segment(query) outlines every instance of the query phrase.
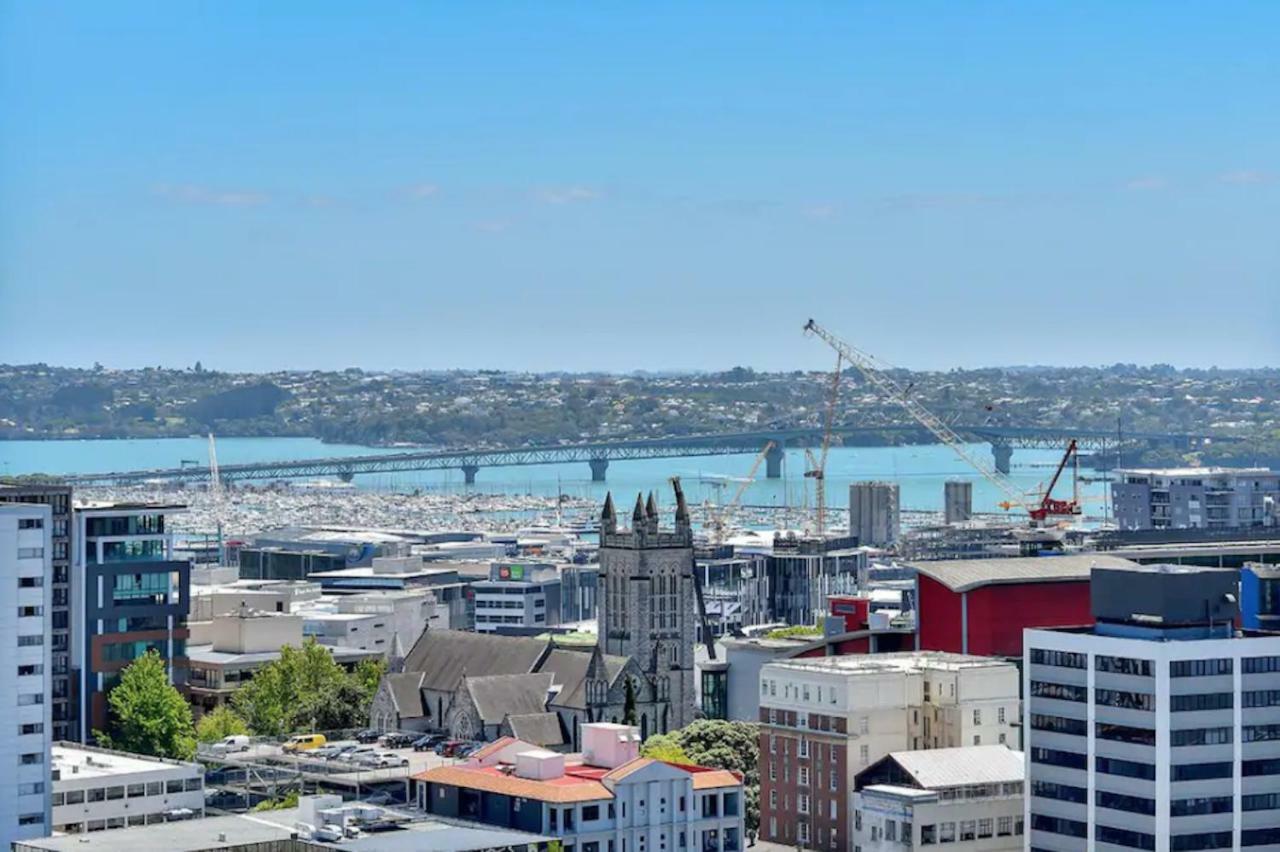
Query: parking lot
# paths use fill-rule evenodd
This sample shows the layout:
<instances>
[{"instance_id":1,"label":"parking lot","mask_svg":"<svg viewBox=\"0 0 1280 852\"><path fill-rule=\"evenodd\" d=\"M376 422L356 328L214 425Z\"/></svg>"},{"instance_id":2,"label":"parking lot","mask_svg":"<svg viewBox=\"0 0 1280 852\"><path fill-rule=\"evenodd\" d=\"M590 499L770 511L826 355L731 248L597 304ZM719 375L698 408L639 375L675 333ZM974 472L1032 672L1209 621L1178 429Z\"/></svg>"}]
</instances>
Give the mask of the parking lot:
<instances>
[{"instance_id":1,"label":"parking lot","mask_svg":"<svg viewBox=\"0 0 1280 852\"><path fill-rule=\"evenodd\" d=\"M457 763L456 759L439 756L432 751L416 751L411 747L391 748L375 743L359 744L352 740L341 740L326 744L327 749L339 745L350 745L391 757L392 766L372 766L341 758L329 758L315 754L316 748L287 753L279 741L257 740L249 742L245 748L228 751L202 746L197 757L207 762L254 769L260 775L273 769L291 774L298 773L315 780L324 780L348 786L364 786L405 779L414 774L443 765Z\"/></svg>"}]
</instances>

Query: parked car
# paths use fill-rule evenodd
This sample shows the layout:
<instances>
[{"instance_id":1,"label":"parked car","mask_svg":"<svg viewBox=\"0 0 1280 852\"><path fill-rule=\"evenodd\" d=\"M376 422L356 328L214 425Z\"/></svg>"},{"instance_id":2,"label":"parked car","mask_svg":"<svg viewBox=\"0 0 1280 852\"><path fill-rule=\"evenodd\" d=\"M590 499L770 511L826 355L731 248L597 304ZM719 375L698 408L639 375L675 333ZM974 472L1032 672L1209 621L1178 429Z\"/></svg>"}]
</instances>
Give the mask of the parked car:
<instances>
[{"instance_id":1,"label":"parked car","mask_svg":"<svg viewBox=\"0 0 1280 852\"><path fill-rule=\"evenodd\" d=\"M251 738L246 735L232 735L223 738L212 744L210 748L213 753L218 754L226 754L234 752L247 752L251 744Z\"/></svg>"},{"instance_id":2,"label":"parked car","mask_svg":"<svg viewBox=\"0 0 1280 852\"><path fill-rule=\"evenodd\" d=\"M432 750L446 739L442 734L428 734L420 737L414 741L412 745L414 750L418 752Z\"/></svg>"},{"instance_id":3,"label":"parked car","mask_svg":"<svg viewBox=\"0 0 1280 852\"><path fill-rule=\"evenodd\" d=\"M464 758L469 756L480 749L485 744L477 742L464 743L455 748L450 756L456 758Z\"/></svg>"},{"instance_id":4,"label":"parked car","mask_svg":"<svg viewBox=\"0 0 1280 852\"><path fill-rule=\"evenodd\" d=\"M336 759L346 762L355 763L371 755L376 754L376 750L370 746L358 746L339 755Z\"/></svg>"},{"instance_id":5,"label":"parked car","mask_svg":"<svg viewBox=\"0 0 1280 852\"><path fill-rule=\"evenodd\" d=\"M381 731L371 728L360 731L355 735L355 739L362 744L367 744L376 743L382 735Z\"/></svg>"},{"instance_id":6,"label":"parked car","mask_svg":"<svg viewBox=\"0 0 1280 852\"><path fill-rule=\"evenodd\" d=\"M439 743L435 746L434 751L437 755L446 756L451 756L452 752L457 746L461 744L458 740L446 740Z\"/></svg>"},{"instance_id":7,"label":"parked car","mask_svg":"<svg viewBox=\"0 0 1280 852\"><path fill-rule=\"evenodd\" d=\"M296 753L310 751L325 746L327 742L327 738L322 734L307 734L290 737L283 745L281 750L288 753Z\"/></svg>"},{"instance_id":8,"label":"parked car","mask_svg":"<svg viewBox=\"0 0 1280 852\"><path fill-rule=\"evenodd\" d=\"M397 749L410 747L417 740L417 735L409 733L397 732L385 734L381 739L381 743L388 748Z\"/></svg>"},{"instance_id":9,"label":"parked car","mask_svg":"<svg viewBox=\"0 0 1280 852\"><path fill-rule=\"evenodd\" d=\"M379 759L379 765L383 767L393 767L408 766L409 762L408 758L395 752L386 751L388 752L382 752L377 755Z\"/></svg>"},{"instance_id":10,"label":"parked car","mask_svg":"<svg viewBox=\"0 0 1280 852\"><path fill-rule=\"evenodd\" d=\"M328 824L320 827L314 833L314 839L333 842L344 839L344 832L342 827L338 825Z\"/></svg>"}]
</instances>

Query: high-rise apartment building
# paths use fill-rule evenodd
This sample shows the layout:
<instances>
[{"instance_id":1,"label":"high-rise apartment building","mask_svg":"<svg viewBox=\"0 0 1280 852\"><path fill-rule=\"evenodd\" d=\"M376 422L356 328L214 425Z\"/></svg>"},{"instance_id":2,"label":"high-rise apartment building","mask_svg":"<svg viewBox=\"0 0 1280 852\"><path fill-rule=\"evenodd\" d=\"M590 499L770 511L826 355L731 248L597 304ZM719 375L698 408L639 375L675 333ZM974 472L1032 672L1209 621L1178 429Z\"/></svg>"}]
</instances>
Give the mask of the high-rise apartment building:
<instances>
[{"instance_id":1,"label":"high-rise apartment building","mask_svg":"<svg viewBox=\"0 0 1280 852\"><path fill-rule=\"evenodd\" d=\"M72 490L70 486L37 484L0 485L0 504L13 503L39 504L48 506L51 512L49 557L51 574L47 579L51 599L46 611L49 624L51 657L49 698L54 740L75 740L79 736L78 714L74 674L71 669L71 610L72 506Z\"/></svg>"},{"instance_id":2,"label":"high-rise apartment building","mask_svg":"<svg viewBox=\"0 0 1280 852\"><path fill-rule=\"evenodd\" d=\"M106 693L118 682L122 668L153 649L166 661L172 682L182 684L187 670L186 644L189 603L190 561L173 559L173 538L165 523L167 516L185 510L186 506L154 503L87 504L75 507L75 548L72 595L74 613L72 663L78 670L80 702L79 739L86 742L94 731L108 728Z\"/></svg>"},{"instance_id":3,"label":"high-rise apartment building","mask_svg":"<svg viewBox=\"0 0 1280 852\"><path fill-rule=\"evenodd\" d=\"M50 696L51 653L48 614L51 601L52 512L48 505L12 503L0 506L0 693L8 708L0 717L0 843L7 849L14 841L47 835L50 831L50 757L52 722Z\"/></svg>"},{"instance_id":4,"label":"high-rise apartment building","mask_svg":"<svg viewBox=\"0 0 1280 852\"><path fill-rule=\"evenodd\" d=\"M656 500L651 492L646 503L637 496L630 530L619 530L611 496L602 511L599 555L600 585L598 608L598 643L605 654L632 658L644 672L650 693L640 699L669 705L660 718L651 720L641 715L641 737L680 728L694 720L696 701L694 675L695 602L693 540L690 516L682 492L678 489L674 531L661 531Z\"/></svg>"},{"instance_id":5,"label":"high-rise apartment building","mask_svg":"<svg viewBox=\"0 0 1280 852\"><path fill-rule=\"evenodd\" d=\"M1026 822L1030 848L1049 850L1120 850L1275 849L1280 842L1280 636L1236 631L1238 583L1236 571L1176 566L1095 568L1091 582L1095 627L1027 630L1025 641L1025 722L1028 787Z\"/></svg>"},{"instance_id":6,"label":"high-rise apartment building","mask_svg":"<svg viewBox=\"0 0 1280 852\"><path fill-rule=\"evenodd\" d=\"M1119 530L1204 528L1209 529L1260 527L1280 525L1280 472L1262 468L1205 468L1117 470L1111 493Z\"/></svg>"},{"instance_id":7,"label":"high-rise apartment building","mask_svg":"<svg viewBox=\"0 0 1280 852\"><path fill-rule=\"evenodd\" d=\"M892 752L979 745L1019 746L1019 679L1016 665L1007 661L948 653L918 652L793 659L766 664L760 672L760 707L761 839L787 845L845 852L855 849L852 796L856 774Z\"/></svg>"}]
</instances>

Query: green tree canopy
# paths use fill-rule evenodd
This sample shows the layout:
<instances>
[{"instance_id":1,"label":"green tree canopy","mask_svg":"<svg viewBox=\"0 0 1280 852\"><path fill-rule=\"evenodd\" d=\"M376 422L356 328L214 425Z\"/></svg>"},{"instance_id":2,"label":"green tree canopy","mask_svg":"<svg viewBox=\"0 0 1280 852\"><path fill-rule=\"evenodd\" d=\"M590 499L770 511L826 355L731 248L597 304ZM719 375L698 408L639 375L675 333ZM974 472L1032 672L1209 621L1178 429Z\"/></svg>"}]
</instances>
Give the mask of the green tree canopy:
<instances>
[{"instance_id":1,"label":"green tree canopy","mask_svg":"<svg viewBox=\"0 0 1280 852\"><path fill-rule=\"evenodd\" d=\"M380 663L366 662L349 674L334 660L329 650L308 638L301 647L283 646L279 659L263 667L235 696L232 705L254 733L266 736L279 736L297 732L359 727L367 724L369 707L385 666Z\"/></svg>"},{"instance_id":2,"label":"green tree canopy","mask_svg":"<svg viewBox=\"0 0 1280 852\"><path fill-rule=\"evenodd\" d=\"M94 732L99 743L105 747L158 757L187 760L194 756L196 748L191 708L179 691L170 683L165 661L153 649L122 670L120 682L108 693L109 722L107 732Z\"/></svg>"},{"instance_id":3,"label":"green tree canopy","mask_svg":"<svg viewBox=\"0 0 1280 852\"><path fill-rule=\"evenodd\" d=\"M248 727L244 720L232 709L228 706L222 705L201 717L195 727L196 739L201 743L213 743L234 735L245 735L249 733Z\"/></svg>"},{"instance_id":4,"label":"green tree canopy","mask_svg":"<svg viewBox=\"0 0 1280 852\"><path fill-rule=\"evenodd\" d=\"M688 764L693 762L678 742L674 733L652 735L643 745L641 752L642 756L666 762Z\"/></svg>"}]
</instances>

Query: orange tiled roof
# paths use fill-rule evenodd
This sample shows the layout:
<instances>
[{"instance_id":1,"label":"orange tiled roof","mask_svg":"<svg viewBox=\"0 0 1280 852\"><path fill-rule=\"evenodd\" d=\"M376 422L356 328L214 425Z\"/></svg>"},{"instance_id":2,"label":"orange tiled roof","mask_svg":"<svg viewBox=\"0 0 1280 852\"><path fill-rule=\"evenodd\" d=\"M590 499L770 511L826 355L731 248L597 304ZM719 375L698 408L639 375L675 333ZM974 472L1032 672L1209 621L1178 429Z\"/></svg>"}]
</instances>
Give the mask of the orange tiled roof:
<instances>
[{"instance_id":1,"label":"orange tiled roof","mask_svg":"<svg viewBox=\"0 0 1280 852\"><path fill-rule=\"evenodd\" d=\"M693 788L696 790L717 788L721 787L738 786L744 782L732 772L727 770L709 770L705 771L692 773Z\"/></svg>"},{"instance_id":2,"label":"orange tiled roof","mask_svg":"<svg viewBox=\"0 0 1280 852\"><path fill-rule=\"evenodd\" d=\"M495 753L510 744L516 742L515 737L503 736L475 751L469 757L479 761L490 755Z\"/></svg>"},{"instance_id":3,"label":"orange tiled roof","mask_svg":"<svg viewBox=\"0 0 1280 852\"><path fill-rule=\"evenodd\" d=\"M654 760L649 758L639 757L617 767L606 773L603 777L608 780L615 781L621 780L633 773L655 762Z\"/></svg>"},{"instance_id":4,"label":"orange tiled roof","mask_svg":"<svg viewBox=\"0 0 1280 852\"><path fill-rule=\"evenodd\" d=\"M613 795L600 781L578 778L570 775L548 780L532 780L509 775L495 769L484 769L447 766L425 771L412 776L415 780L438 783L555 803L573 803L612 799Z\"/></svg>"}]
</instances>

